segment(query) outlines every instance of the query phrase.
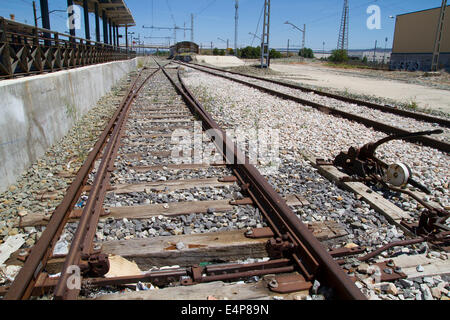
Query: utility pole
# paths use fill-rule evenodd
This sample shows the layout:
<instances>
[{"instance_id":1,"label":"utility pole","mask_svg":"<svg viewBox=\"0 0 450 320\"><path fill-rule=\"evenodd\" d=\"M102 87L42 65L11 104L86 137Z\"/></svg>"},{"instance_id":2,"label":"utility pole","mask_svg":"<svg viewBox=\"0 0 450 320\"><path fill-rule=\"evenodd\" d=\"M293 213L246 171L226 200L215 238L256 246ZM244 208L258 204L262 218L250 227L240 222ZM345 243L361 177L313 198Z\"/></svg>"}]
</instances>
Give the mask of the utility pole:
<instances>
[{"instance_id":1,"label":"utility pole","mask_svg":"<svg viewBox=\"0 0 450 320\"><path fill-rule=\"evenodd\" d=\"M34 16L35 26L37 29L38 25L37 12L36 7L36 3L37 2L33 1L33 10Z\"/></svg>"},{"instance_id":2,"label":"utility pole","mask_svg":"<svg viewBox=\"0 0 450 320\"><path fill-rule=\"evenodd\" d=\"M236 0L235 3L235 45L234 43L235 51L235 55L237 58L238 54L238 50L237 52L238 46L238 29L239 11L238 13L239 5L239 0Z\"/></svg>"},{"instance_id":3,"label":"utility pole","mask_svg":"<svg viewBox=\"0 0 450 320\"><path fill-rule=\"evenodd\" d=\"M138 40L138 45L137 52L138 56L142 51L141 44L140 36L140 32L138 35L138 38L133 38L136 40Z\"/></svg>"},{"instance_id":4,"label":"utility pole","mask_svg":"<svg viewBox=\"0 0 450 320\"><path fill-rule=\"evenodd\" d=\"M373 61L375 64L376 60L376 53L377 43L377 39L375 42L374 54L373 57Z\"/></svg>"},{"instance_id":5,"label":"utility pole","mask_svg":"<svg viewBox=\"0 0 450 320\"><path fill-rule=\"evenodd\" d=\"M129 35L131 38L130 37L131 43L131 49L133 52L134 46L133 44L134 42L133 38L134 32L128 32L127 35ZM127 42L128 40L128 36L127 37Z\"/></svg>"},{"instance_id":6,"label":"utility pole","mask_svg":"<svg viewBox=\"0 0 450 320\"><path fill-rule=\"evenodd\" d=\"M48 1L46 0L40 0L40 6L42 22L42 28L45 29L50 30L51 28L50 23L49 12ZM46 46L50 46L51 44L50 40L48 39L51 37L50 33L44 32L44 36L46 40L44 42Z\"/></svg>"},{"instance_id":7,"label":"utility pole","mask_svg":"<svg viewBox=\"0 0 450 320\"><path fill-rule=\"evenodd\" d=\"M290 43L290 39L288 39L287 48L287 56L289 59L289 53Z\"/></svg>"},{"instance_id":8,"label":"utility pole","mask_svg":"<svg viewBox=\"0 0 450 320\"><path fill-rule=\"evenodd\" d=\"M218 36L218 40L222 41L222 42L226 43L226 55L228 55L229 41L229 39L226 40L226 41L223 39L219 37Z\"/></svg>"},{"instance_id":9,"label":"utility pole","mask_svg":"<svg viewBox=\"0 0 450 320\"><path fill-rule=\"evenodd\" d=\"M126 45L126 49L127 55L129 50L128 35L128 26L126 23L125 28L125 35Z\"/></svg>"},{"instance_id":10,"label":"utility pole","mask_svg":"<svg viewBox=\"0 0 450 320\"><path fill-rule=\"evenodd\" d=\"M265 0L264 13L264 20L262 37L261 50L261 68L269 68L270 64L270 0Z\"/></svg>"},{"instance_id":11,"label":"utility pole","mask_svg":"<svg viewBox=\"0 0 450 320\"><path fill-rule=\"evenodd\" d=\"M302 45L302 49L304 52L305 46L306 30L306 24L304 24L303 34Z\"/></svg>"},{"instance_id":12,"label":"utility pole","mask_svg":"<svg viewBox=\"0 0 450 320\"><path fill-rule=\"evenodd\" d=\"M191 42L194 42L194 14L191 14Z\"/></svg>"},{"instance_id":13,"label":"utility pole","mask_svg":"<svg viewBox=\"0 0 450 320\"><path fill-rule=\"evenodd\" d=\"M304 24L304 26L303 30L288 21L286 21L285 24L290 24L288 25L294 26L292 27L298 30L303 33L302 42L302 52L304 51L305 47L306 31L306 24Z\"/></svg>"},{"instance_id":14,"label":"utility pole","mask_svg":"<svg viewBox=\"0 0 450 320\"><path fill-rule=\"evenodd\" d=\"M388 38L386 36L385 41L385 47L383 57L383 64L385 64L385 60L387 47Z\"/></svg>"},{"instance_id":15,"label":"utility pole","mask_svg":"<svg viewBox=\"0 0 450 320\"><path fill-rule=\"evenodd\" d=\"M177 42L177 27L175 23L173 30L174 30L174 39L176 45Z\"/></svg>"},{"instance_id":16,"label":"utility pole","mask_svg":"<svg viewBox=\"0 0 450 320\"><path fill-rule=\"evenodd\" d=\"M447 5L447 0L442 0L442 4L441 8L440 13L437 29L435 41L433 55L432 62L431 71L437 71L439 65L440 53L440 49L443 27L444 25L445 13Z\"/></svg>"}]
</instances>

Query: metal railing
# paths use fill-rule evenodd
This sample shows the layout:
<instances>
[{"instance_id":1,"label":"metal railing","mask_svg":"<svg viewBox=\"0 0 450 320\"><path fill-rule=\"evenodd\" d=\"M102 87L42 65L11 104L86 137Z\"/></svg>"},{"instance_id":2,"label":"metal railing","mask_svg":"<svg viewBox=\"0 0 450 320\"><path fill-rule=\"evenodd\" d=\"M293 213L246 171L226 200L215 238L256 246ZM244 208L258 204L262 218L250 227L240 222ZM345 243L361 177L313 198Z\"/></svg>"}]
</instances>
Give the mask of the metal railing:
<instances>
[{"instance_id":1,"label":"metal railing","mask_svg":"<svg viewBox=\"0 0 450 320\"><path fill-rule=\"evenodd\" d=\"M12 78L52 72L80 67L107 62L130 59L136 56L135 52L107 44L76 37L16 22L0 17L0 79Z\"/></svg>"}]
</instances>

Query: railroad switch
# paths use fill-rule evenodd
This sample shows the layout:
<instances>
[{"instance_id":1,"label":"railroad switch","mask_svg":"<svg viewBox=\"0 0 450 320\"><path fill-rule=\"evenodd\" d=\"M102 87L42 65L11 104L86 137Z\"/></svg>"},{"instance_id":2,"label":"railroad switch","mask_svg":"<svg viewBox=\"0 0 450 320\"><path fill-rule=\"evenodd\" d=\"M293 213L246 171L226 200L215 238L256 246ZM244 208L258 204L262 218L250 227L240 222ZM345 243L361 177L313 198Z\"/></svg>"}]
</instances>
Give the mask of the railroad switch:
<instances>
[{"instance_id":1,"label":"railroad switch","mask_svg":"<svg viewBox=\"0 0 450 320\"><path fill-rule=\"evenodd\" d=\"M271 238L266 244L266 249L269 256L269 257L277 259L282 257L285 256L285 253L289 252L295 249L295 245L285 239L279 238Z\"/></svg>"},{"instance_id":2,"label":"railroad switch","mask_svg":"<svg viewBox=\"0 0 450 320\"><path fill-rule=\"evenodd\" d=\"M95 277L102 277L108 273L110 268L110 265L108 257L106 254L93 254L87 257L83 257L81 264L79 265L81 272L84 276Z\"/></svg>"},{"instance_id":3,"label":"railroad switch","mask_svg":"<svg viewBox=\"0 0 450 320\"><path fill-rule=\"evenodd\" d=\"M424 238L431 243L439 246L446 247L450 241L450 228L445 225L445 221L450 218L450 213L440 208L436 208L430 205L418 196L404 187L408 184L419 189L427 194L431 194L430 190L412 178L412 170L405 164L401 163L387 164L375 156L376 149L386 143L395 140L403 139L403 140L421 136L444 133L442 129L437 130L395 135L384 138L374 143L369 143L360 148L351 147L347 152L341 152L334 160L332 164L343 169L347 173L352 176L359 176L356 178L349 178L341 179L341 182L359 181L364 182L371 182L382 186L392 191L407 194L418 202L426 209L421 215L417 224L410 221L402 220L402 225L407 228L413 233ZM317 165L328 165L322 160L318 160Z\"/></svg>"},{"instance_id":4,"label":"railroad switch","mask_svg":"<svg viewBox=\"0 0 450 320\"><path fill-rule=\"evenodd\" d=\"M416 181L412 177L412 170L406 165L401 163L397 163L389 165L376 157L375 153L378 147L393 140L406 139L427 135L444 133L439 128L438 130L419 132L389 136L373 143L368 143L360 148L350 147L347 152L342 152L334 159L333 164L344 169L345 172L351 175L356 175L361 179L365 180L370 179L376 183L380 182L398 187L406 186L408 183L428 194L432 193L427 188Z\"/></svg>"}]
</instances>

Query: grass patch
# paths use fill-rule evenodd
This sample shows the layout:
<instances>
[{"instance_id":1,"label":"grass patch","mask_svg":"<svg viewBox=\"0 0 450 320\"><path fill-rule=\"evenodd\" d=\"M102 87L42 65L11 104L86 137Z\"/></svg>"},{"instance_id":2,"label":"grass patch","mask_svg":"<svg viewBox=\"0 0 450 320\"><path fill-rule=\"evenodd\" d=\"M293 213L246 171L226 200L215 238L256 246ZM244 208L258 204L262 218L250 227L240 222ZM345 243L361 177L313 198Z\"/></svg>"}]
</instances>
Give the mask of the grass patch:
<instances>
[{"instance_id":1,"label":"grass patch","mask_svg":"<svg viewBox=\"0 0 450 320\"><path fill-rule=\"evenodd\" d=\"M419 107L416 101L412 100L414 101L412 101L405 105L406 108L410 109L415 111L419 109Z\"/></svg>"}]
</instances>

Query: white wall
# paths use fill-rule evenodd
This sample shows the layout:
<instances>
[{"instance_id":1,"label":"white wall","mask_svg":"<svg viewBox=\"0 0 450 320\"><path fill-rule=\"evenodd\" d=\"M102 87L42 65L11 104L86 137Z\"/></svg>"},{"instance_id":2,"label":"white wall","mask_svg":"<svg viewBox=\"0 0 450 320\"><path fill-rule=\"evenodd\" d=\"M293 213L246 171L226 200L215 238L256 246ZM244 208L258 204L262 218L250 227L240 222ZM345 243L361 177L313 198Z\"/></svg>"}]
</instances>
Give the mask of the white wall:
<instances>
[{"instance_id":1,"label":"white wall","mask_svg":"<svg viewBox=\"0 0 450 320\"><path fill-rule=\"evenodd\" d=\"M109 92L114 85L127 74L136 69L137 65L137 59L132 60L106 63L47 74L28 77L17 79L0 81L0 192L6 190L10 184L14 184L23 171L44 154L49 147L66 135L75 122L77 117L82 116L95 106L100 98Z\"/></svg>"}]
</instances>

